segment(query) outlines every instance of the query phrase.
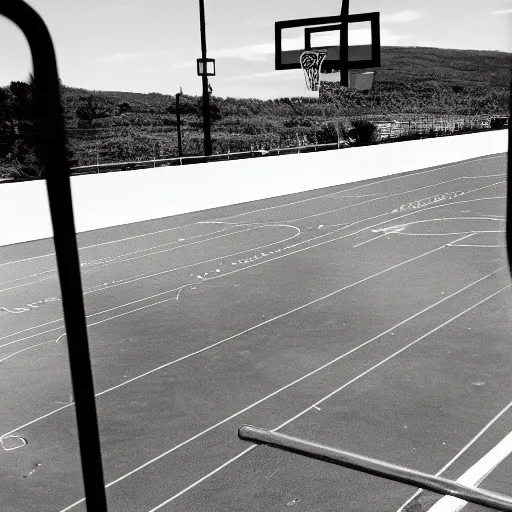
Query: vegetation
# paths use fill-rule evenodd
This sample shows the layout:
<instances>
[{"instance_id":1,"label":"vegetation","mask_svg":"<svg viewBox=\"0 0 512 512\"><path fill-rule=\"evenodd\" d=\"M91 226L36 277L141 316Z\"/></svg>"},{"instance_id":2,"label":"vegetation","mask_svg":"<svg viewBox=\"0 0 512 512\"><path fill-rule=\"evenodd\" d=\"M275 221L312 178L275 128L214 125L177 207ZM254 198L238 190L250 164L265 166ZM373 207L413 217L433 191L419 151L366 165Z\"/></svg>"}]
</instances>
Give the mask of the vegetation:
<instances>
[{"instance_id":1,"label":"vegetation","mask_svg":"<svg viewBox=\"0 0 512 512\"><path fill-rule=\"evenodd\" d=\"M364 144L376 141L376 130L373 121L409 119L415 116L498 116L509 115L510 54L498 52L447 50L431 48L412 48L384 47L382 51L382 67L376 74L372 91L360 92L325 83L319 100L303 98L283 98L272 100L225 98L211 97L213 152L222 153L331 142L348 139ZM176 101L174 95L90 91L62 86L62 100L70 147L78 165L172 157L177 155ZM23 177L39 177L41 173L34 150L35 131L33 121L31 83L13 82L9 87L0 89L0 155L2 172ZM202 99L182 94L180 102L184 154L202 154ZM500 120L494 120L491 128L499 128Z\"/></svg>"},{"instance_id":2,"label":"vegetation","mask_svg":"<svg viewBox=\"0 0 512 512\"><path fill-rule=\"evenodd\" d=\"M1 170L0 177L21 180L37 179L43 177L43 170L39 160L37 148L38 134L35 122L36 117L34 97L34 78L30 76L28 82L13 82L7 87L0 90L0 156ZM72 166L78 162L73 157L72 152L68 150L68 158Z\"/></svg>"}]
</instances>

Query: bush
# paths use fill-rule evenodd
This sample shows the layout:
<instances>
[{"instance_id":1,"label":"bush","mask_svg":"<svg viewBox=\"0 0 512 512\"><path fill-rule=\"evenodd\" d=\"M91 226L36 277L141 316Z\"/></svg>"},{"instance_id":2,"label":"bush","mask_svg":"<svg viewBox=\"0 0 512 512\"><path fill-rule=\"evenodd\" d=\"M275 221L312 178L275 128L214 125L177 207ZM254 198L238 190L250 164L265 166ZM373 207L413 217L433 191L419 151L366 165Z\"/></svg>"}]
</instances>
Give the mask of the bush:
<instances>
[{"instance_id":1,"label":"bush","mask_svg":"<svg viewBox=\"0 0 512 512\"><path fill-rule=\"evenodd\" d=\"M315 136L318 143L320 144L337 143L338 141L338 133L337 128L335 124L331 122L323 126L315 132Z\"/></svg>"},{"instance_id":2,"label":"bush","mask_svg":"<svg viewBox=\"0 0 512 512\"><path fill-rule=\"evenodd\" d=\"M508 119L503 117L501 118L492 118L490 122L490 126L492 130L502 129L507 126L508 120Z\"/></svg>"},{"instance_id":3,"label":"bush","mask_svg":"<svg viewBox=\"0 0 512 512\"><path fill-rule=\"evenodd\" d=\"M378 129L376 125L370 121L366 119L356 119L351 122L353 129L350 134L351 138L355 138L356 144L360 145L363 144L371 144L376 142L378 138Z\"/></svg>"}]
</instances>

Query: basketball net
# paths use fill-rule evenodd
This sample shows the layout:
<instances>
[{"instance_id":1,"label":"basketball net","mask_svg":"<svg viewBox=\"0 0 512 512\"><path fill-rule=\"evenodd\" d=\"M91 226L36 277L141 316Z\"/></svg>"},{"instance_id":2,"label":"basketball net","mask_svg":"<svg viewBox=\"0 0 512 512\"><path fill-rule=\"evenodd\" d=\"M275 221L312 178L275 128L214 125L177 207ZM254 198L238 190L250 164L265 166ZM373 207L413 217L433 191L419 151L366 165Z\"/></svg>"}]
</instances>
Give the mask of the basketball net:
<instances>
[{"instance_id":1,"label":"basketball net","mask_svg":"<svg viewBox=\"0 0 512 512\"><path fill-rule=\"evenodd\" d=\"M321 66L327 55L327 51L324 50L314 51L307 50L302 53L300 57L300 65L304 72L306 84L306 89L310 91L319 91L320 79L320 72Z\"/></svg>"}]
</instances>

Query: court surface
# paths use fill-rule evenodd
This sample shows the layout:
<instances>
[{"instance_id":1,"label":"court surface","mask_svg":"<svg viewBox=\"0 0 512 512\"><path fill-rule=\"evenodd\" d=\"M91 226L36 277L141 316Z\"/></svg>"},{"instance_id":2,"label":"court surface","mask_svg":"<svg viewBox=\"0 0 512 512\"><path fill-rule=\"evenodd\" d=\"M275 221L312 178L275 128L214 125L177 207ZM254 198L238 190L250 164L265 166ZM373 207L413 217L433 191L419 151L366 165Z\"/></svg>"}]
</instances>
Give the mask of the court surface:
<instances>
[{"instance_id":1,"label":"court surface","mask_svg":"<svg viewBox=\"0 0 512 512\"><path fill-rule=\"evenodd\" d=\"M243 423L272 429L457 480L471 469L472 484L511 495L511 447L492 452L512 432L511 328L512 292L505 250L506 155L498 155L375 180L80 234L80 256L109 506L110 511L391 511L456 510L433 494L238 440L237 430ZM4 512L85 511L66 343L51 239L0 248L0 358L2 387L0 425L0 509Z\"/></svg>"}]
</instances>

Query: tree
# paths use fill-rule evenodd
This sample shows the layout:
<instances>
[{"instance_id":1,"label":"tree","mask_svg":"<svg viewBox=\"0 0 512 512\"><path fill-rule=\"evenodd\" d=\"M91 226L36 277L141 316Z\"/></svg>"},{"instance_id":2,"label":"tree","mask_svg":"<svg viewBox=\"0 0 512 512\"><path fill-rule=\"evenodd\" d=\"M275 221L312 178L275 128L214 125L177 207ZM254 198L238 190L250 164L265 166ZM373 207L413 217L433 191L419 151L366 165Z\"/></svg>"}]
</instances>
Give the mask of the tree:
<instances>
[{"instance_id":1,"label":"tree","mask_svg":"<svg viewBox=\"0 0 512 512\"><path fill-rule=\"evenodd\" d=\"M222 115L220 109L213 98L214 97L210 97L209 108L210 112L210 116L211 122L216 122L222 119ZM203 112L203 100L201 96L198 102L198 116L202 118Z\"/></svg>"},{"instance_id":2,"label":"tree","mask_svg":"<svg viewBox=\"0 0 512 512\"><path fill-rule=\"evenodd\" d=\"M42 168L36 155L37 133L35 121L34 80L31 75L28 82L12 82L3 92L0 98L0 156L5 159L10 175L15 178L30 179L42 177Z\"/></svg>"},{"instance_id":3,"label":"tree","mask_svg":"<svg viewBox=\"0 0 512 512\"><path fill-rule=\"evenodd\" d=\"M125 113L132 112L132 108L130 104L126 102L123 102L118 105L119 110L119 114L123 114Z\"/></svg>"},{"instance_id":4,"label":"tree","mask_svg":"<svg viewBox=\"0 0 512 512\"><path fill-rule=\"evenodd\" d=\"M7 87L0 91L0 157L8 175L16 179L35 179L45 177L38 153L39 132L35 122L36 115L35 108L35 84L32 74L27 82L13 82ZM67 150L67 154L70 165L76 165L76 161L72 157L71 151Z\"/></svg>"},{"instance_id":5,"label":"tree","mask_svg":"<svg viewBox=\"0 0 512 512\"><path fill-rule=\"evenodd\" d=\"M114 108L112 104L100 96L89 94L91 95L79 97L80 104L76 111L76 115L80 121L85 122L88 126L92 125L93 120L102 118L111 117L114 113Z\"/></svg>"}]
</instances>

